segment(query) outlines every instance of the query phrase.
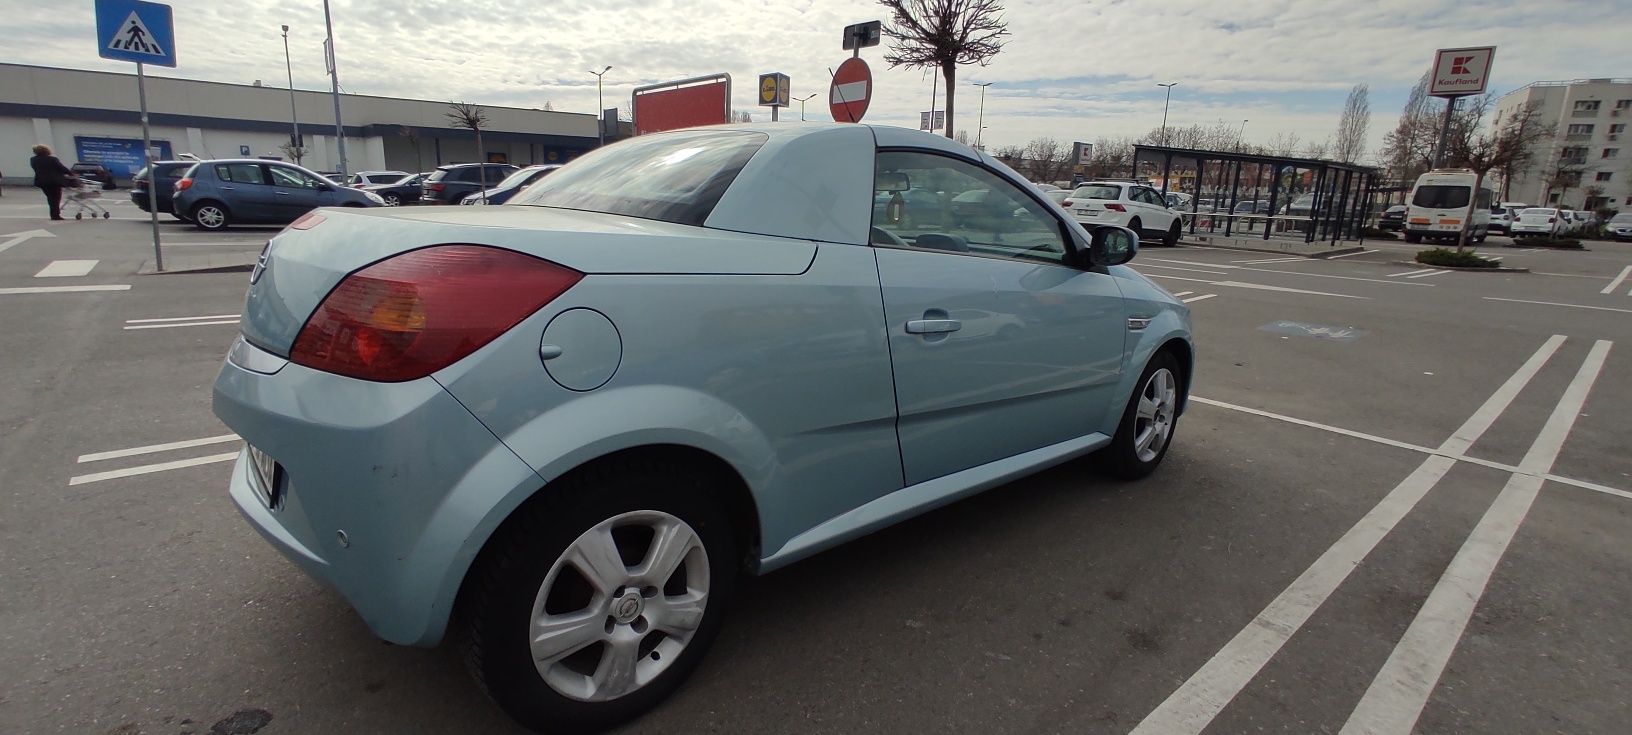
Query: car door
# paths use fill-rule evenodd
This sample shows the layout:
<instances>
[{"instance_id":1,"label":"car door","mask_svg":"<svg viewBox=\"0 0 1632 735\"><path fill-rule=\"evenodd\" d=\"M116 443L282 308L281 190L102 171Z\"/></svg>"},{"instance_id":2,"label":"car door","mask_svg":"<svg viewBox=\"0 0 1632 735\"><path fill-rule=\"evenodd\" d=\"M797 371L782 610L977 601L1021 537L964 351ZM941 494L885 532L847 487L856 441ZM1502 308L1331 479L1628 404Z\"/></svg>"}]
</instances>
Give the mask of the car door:
<instances>
[{"instance_id":1,"label":"car door","mask_svg":"<svg viewBox=\"0 0 1632 735\"><path fill-rule=\"evenodd\" d=\"M897 428L906 483L910 485L1090 434L1102 428L1121 369L1126 326L1119 288L1111 276L1068 266L1071 231L1055 210L1013 181L969 159L921 150L885 149L877 155L878 181L895 181L889 192L922 187L942 195L912 202L900 218L875 218L872 231L882 290L898 407ZM960 194L984 190L994 206L953 217L953 202Z\"/></svg>"},{"instance_id":2,"label":"car door","mask_svg":"<svg viewBox=\"0 0 1632 735\"><path fill-rule=\"evenodd\" d=\"M1154 232L1165 233L1171 226L1176 216L1172 209L1168 207L1165 197L1158 191L1152 188L1141 187L1141 200L1145 204L1148 215L1145 220L1145 227Z\"/></svg>"},{"instance_id":3,"label":"car door","mask_svg":"<svg viewBox=\"0 0 1632 735\"><path fill-rule=\"evenodd\" d=\"M266 164L267 172L273 187L273 198L276 205L274 221L292 221L315 208L335 204L334 185L323 182L295 168L273 164Z\"/></svg>"},{"instance_id":4,"label":"car door","mask_svg":"<svg viewBox=\"0 0 1632 735\"><path fill-rule=\"evenodd\" d=\"M261 164L252 162L223 162L212 165L220 195L233 217L240 221L265 221L273 216L275 205L272 188L268 184Z\"/></svg>"}]
</instances>

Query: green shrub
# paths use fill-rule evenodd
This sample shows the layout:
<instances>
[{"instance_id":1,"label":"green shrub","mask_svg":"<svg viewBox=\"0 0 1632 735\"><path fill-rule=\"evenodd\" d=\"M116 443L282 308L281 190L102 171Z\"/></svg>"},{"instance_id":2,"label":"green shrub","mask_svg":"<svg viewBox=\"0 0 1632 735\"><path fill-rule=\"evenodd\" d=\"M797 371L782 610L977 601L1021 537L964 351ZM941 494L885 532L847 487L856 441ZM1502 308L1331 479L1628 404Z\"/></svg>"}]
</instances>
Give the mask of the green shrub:
<instances>
[{"instance_id":1,"label":"green shrub","mask_svg":"<svg viewBox=\"0 0 1632 735\"><path fill-rule=\"evenodd\" d=\"M1526 237L1515 239L1515 247L1535 247L1557 249L1563 249L1582 250L1583 246L1580 240L1572 238L1557 238Z\"/></svg>"},{"instance_id":2,"label":"green shrub","mask_svg":"<svg viewBox=\"0 0 1632 735\"><path fill-rule=\"evenodd\" d=\"M1361 236L1367 238L1385 240L1391 240L1398 239L1398 235L1390 231L1367 226L1361 229Z\"/></svg>"},{"instance_id":3,"label":"green shrub","mask_svg":"<svg viewBox=\"0 0 1632 735\"><path fill-rule=\"evenodd\" d=\"M1454 250L1442 248L1435 248L1418 252L1414 259L1420 263L1427 265L1469 268L1493 268L1498 267L1498 263L1479 256L1472 252L1459 253Z\"/></svg>"}]
</instances>

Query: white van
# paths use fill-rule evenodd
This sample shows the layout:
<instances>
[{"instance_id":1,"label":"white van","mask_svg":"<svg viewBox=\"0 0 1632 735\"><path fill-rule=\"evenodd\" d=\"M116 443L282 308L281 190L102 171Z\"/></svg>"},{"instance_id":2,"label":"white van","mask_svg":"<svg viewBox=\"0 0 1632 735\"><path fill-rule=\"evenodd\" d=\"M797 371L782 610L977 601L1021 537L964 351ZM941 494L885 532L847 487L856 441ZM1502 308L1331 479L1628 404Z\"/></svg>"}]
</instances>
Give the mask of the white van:
<instances>
[{"instance_id":1,"label":"white van","mask_svg":"<svg viewBox=\"0 0 1632 735\"><path fill-rule=\"evenodd\" d=\"M1482 182L1476 196L1473 189L1477 175L1470 169L1437 169L1421 175L1414 186L1408 204L1405 225L1405 240L1411 243L1421 242L1424 238L1455 240L1461 232L1464 218L1468 217L1470 200L1474 206L1471 211L1472 220L1469 224L1469 240L1474 243L1483 242L1488 234L1490 223L1490 208L1496 197L1495 189L1487 182Z\"/></svg>"}]
</instances>

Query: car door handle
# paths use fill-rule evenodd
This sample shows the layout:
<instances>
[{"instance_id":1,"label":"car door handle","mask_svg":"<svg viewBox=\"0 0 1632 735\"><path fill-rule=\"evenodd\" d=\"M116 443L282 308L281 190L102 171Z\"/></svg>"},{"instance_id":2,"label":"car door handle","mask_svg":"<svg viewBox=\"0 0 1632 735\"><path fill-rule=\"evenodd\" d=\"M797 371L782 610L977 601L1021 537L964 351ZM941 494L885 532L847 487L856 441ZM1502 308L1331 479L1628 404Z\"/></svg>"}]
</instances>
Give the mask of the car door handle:
<instances>
[{"instance_id":1,"label":"car door handle","mask_svg":"<svg viewBox=\"0 0 1632 735\"><path fill-rule=\"evenodd\" d=\"M224 191L235 191L235 187L231 186L221 186L220 189Z\"/></svg>"},{"instance_id":2,"label":"car door handle","mask_svg":"<svg viewBox=\"0 0 1632 735\"><path fill-rule=\"evenodd\" d=\"M910 334L931 334L957 332L962 328L961 321L953 319L921 319L907 321L905 325L905 331Z\"/></svg>"},{"instance_id":3,"label":"car door handle","mask_svg":"<svg viewBox=\"0 0 1632 735\"><path fill-rule=\"evenodd\" d=\"M290 196L290 192L278 191L274 191L274 196Z\"/></svg>"}]
</instances>

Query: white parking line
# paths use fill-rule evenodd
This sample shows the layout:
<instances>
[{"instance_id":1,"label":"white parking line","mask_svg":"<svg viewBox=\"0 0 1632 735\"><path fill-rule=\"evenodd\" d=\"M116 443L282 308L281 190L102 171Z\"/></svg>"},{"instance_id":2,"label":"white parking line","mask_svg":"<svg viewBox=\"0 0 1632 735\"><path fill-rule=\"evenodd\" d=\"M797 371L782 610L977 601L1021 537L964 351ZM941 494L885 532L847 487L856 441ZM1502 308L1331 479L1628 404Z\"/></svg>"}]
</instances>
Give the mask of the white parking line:
<instances>
[{"instance_id":1,"label":"white parking line","mask_svg":"<svg viewBox=\"0 0 1632 735\"><path fill-rule=\"evenodd\" d=\"M238 456L239 451L203 457L134 467L92 474L70 477L69 486L79 485L120 478L233 460Z\"/></svg>"},{"instance_id":2,"label":"white parking line","mask_svg":"<svg viewBox=\"0 0 1632 735\"><path fill-rule=\"evenodd\" d=\"M1237 266L1204 262L1198 262L1183 260L1179 260L1150 257L1143 260L1167 263L1173 263L1177 264L1229 270L1230 269L1237 269Z\"/></svg>"},{"instance_id":3,"label":"white parking line","mask_svg":"<svg viewBox=\"0 0 1632 735\"><path fill-rule=\"evenodd\" d=\"M89 274L99 262L98 260L54 260L34 275L35 278L65 277L81 277Z\"/></svg>"},{"instance_id":4,"label":"white parking line","mask_svg":"<svg viewBox=\"0 0 1632 735\"><path fill-rule=\"evenodd\" d=\"M1189 303L1214 298L1217 294L1205 294L1182 299L1182 303Z\"/></svg>"},{"instance_id":5,"label":"white parking line","mask_svg":"<svg viewBox=\"0 0 1632 735\"><path fill-rule=\"evenodd\" d=\"M38 287L0 288L0 295L59 293L109 291L125 291L130 289L131 285L117 284L107 285L66 286Z\"/></svg>"},{"instance_id":6,"label":"white parking line","mask_svg":"<svg viewBox=\"0 0 1632 735\"><path fill-rule=\"evenodd\" d=\"M1434 270L1424 273L1420 273L1404 276L1408 279L1416 279L1430 277L1440 275L1451 272L1446 270Z\"/></svg>"},{"instance_id":7,"label":"white parking line","mask_svg":"<svg viewBox=\"0 0 1632 735\"><path fill-rule=\"evenodd\" d=\"M1361 251L1329 256L1325 259L1327 260L1343 258L1371 253L1380 252L1380 250L1374 249L1369 249Z\"/></svg>"},{"instance_id":8,"label":"white parking line","mask_svg":"<svg viewBox=\"0 0 1632 735\"><path fill-rule=\"evenodd\" d=\"M124 321L127 324L137 324L194 321L226 319L237 319L241 316L238 314L221 314L217 315L211 315L178 317L133 319Z\"/></svg>"},{"instance_id":9,"label":"white parking line","mask_svg":"<svg viewBox=\"0 0 1632 735\"><path fill-rule=\"evenodd\" d=\"M1391 274L1384 275L1385 278L1392 278L1400 276L1408 276L1414 274L1428 273L1436 269L1422 269Z\"/></svg>"},{"instance_id":10,"label":"white parking line","mask_svg":"<svg viewBox=\"0 0 1632 735\"><path fill-rule=\"evenodd\" d=\"M1221 281L1212 283L1212 285L1270 291L1343 298L1369 300L1369 297L1324 292L1286 287L1231 281Z\"/></svg>"},{"instance_id":11,"label":"white parking line","mask_svg":"<svg viewBox=\"0 0 1632 735\"><path fill-rule=\"evenodd\" d=\"M225 325L235 325L239 323L241 319L235 318L224 320L192 322L178 322L157 324L128 325L123 327L123 330L139 330L169 328L202 326Z\"/></svg>"},{"instance_id":12,"label":"white parking line","mask_svg":"<svg viewBox=\"0 0 1632 735\"><path fill-rule=\"evenodd\" d=\"M1176 297L1182 297L1187 296L1195 292L1191 291L1185 291L1172 294Z\"/></svg>"},{"instance_id":13,"label":"white parking line","mask_svg":"<svg viewBox=\"0 0 1632 735\"><path fill-rule=\"evenodd\" d=\"M1285 262L1309 260L1310 259L1299 256L1297 257L1283 257L1267 259L1249 260L1241 260L1231 261L1232 263L1245 264L1256 264Z\"/></svg>"},{"instance_id":14,"label":"white parking line","mask_svg":"<svg viewBox=\"0 0 1632 735\"><path fill-rule=\"evenodd\" d=\"M1632 310L1606 307L1573 304L1557 302L1537 301L1496 297L1481 297L1486 300L1556 306L1605 311L1625 313L1632 313Z\"/></svg>"},{"instance_id":15,"label":"white parking line","mask_svg":"<svg viewBox=\"0 0 1632 735\"><path fill-rule=\"evenodd\" d=\"M1622 283L1630 276L1632 276L1632 265L1628 265L1599 293L1604 294L1610 294Z\"/></svg>"},{"instance_id":16,"label":"white parking line","mask_svg":"<svg viewBox=\"0 0 1632 735\"><path fill-rule=\"evenodd\" d=\"M1228 275L1225 271L1219 270L1208 270L1200 269L1158 265L1148 264L1141 264L1138 268L1156 268L1166 270L1172 270L1190 272L1196 272L1217 275Z\"/></svg>"},{"instance_id":17,"label":"white parking line","mask_svg":"<svg viewBox=\"0 0 1632 735\"><path fill-rule=\"evenodd\" d=\"M83 463L189 448L233 441L239 438L235 433L217 436L130 448L82 455L76 459L76 463Z\"/></svg>"},{"instance_id":18,"label":"white parking line","mask_svg":"<svg viewBox=\"0 0 1632 735\"><path fill-rule=\"evenodd\" d=\"M1341 735L1409 735L1438 682L1494 572L1538 494L1601 371L1612 343L1601 339L1594 346L1520 464L1521 472L1513 475L1457 553L1341 730Z\"/></svg>"},{"instance_id":19,"label":"white parking line","mask_svg":"<svg viewBox=\"0 0 1632 735\"><path fill-rule=\"evenodd\" d=\"M1263 611L1132 730L1132 735L1176 735L1201 732L1230 703L1364 559L1447 472L1457 461L1445 456L1430 456L1272 601ZM1552 335L1451 437L1471 441L1478 438L1510 404L1564 342L1564 335Z\"/></svg>"}]
</instances>

